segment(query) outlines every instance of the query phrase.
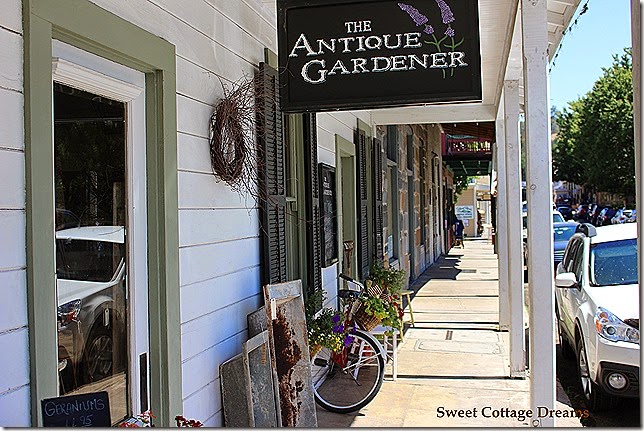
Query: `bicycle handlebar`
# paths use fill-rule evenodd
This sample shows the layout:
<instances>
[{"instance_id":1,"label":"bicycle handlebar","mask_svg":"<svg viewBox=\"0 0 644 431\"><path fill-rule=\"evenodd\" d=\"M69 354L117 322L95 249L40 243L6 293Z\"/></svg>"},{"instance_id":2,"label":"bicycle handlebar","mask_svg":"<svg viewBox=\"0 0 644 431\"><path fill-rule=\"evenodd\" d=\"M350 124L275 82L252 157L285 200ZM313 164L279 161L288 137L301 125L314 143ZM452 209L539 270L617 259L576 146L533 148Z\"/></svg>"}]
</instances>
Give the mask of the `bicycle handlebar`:
<instances>
[{"instance_id":1,"label":"bicycle handlebar","mask_svg":"<svg viewBox=\"0 0 644 431\"><path fill-rule=\"evenodd\" d=\"M348 281L353 282L355 283L356 281L352 278L351 277L346 275L340 272L339 277Z\"/></svg>"}]
</instances>

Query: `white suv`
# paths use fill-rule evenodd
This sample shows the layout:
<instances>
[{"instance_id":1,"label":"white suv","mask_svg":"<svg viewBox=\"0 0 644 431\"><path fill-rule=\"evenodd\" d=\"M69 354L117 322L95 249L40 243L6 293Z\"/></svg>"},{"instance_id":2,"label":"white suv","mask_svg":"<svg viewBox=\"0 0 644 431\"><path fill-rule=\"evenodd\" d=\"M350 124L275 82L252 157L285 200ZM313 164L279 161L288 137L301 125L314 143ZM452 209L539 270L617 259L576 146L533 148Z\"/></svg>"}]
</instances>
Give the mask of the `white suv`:
<instances>
[{"instance_id":1,"label":"white suv","mask_svg":"<svg viewBox=\"0 0 644 431\"><path fill-rule=\"evenodd\" d=\"M563 355L572 356L572 345L576 354L580 382L588 405L591 410L602 410L613 406L618 397L639 397L640 334L639 329L639 291L637 261L637 224L614 225L596 228L588 223L579 226L566 248L563 260L557 267L555 283L555 306Z\"/></svg>"}]
</instances>

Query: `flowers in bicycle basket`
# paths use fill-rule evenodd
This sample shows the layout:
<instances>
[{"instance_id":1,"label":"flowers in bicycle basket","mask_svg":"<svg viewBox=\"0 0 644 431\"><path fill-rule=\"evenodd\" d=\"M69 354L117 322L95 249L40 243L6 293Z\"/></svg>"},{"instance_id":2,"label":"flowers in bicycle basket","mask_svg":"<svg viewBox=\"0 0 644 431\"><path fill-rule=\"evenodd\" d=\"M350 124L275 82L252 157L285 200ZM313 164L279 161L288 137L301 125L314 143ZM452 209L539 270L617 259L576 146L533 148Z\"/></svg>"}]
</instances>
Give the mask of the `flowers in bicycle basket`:
<instances>
[{"instance_id":1,"label":"flowers in bicycle basket","mask_svg":"<svg viewBox=\"0 0 644 431\"><path fill-rule=\"evenodd\" d=\"M365 314L371 315L380 320L382 326L392 328L391 330L386 331L387 335L392 335L395 328L402 332L402 323L403 311L399 304L399 300L397 295L392 295L385 293L376 296L372 295L365 291L360 297Z\"/></svg>"},{"instance_id":2,"label":"flowers in bicycle basket","mask_svg":"<svg viewBox=\"0 0 644 431\"><path fill-rule=\"evenodd\" d=\"M355 324L346 324L344 317L337 310L327 307L320 309L324 299L324 291L321 288L309 296L305 305L306 313L307 332L309 344L309 348L312 356L321 348L324 347L334 352L342 350L343 346L349 345L353 340L350 334L355 333Z\"/></svg>"}]
</instances>

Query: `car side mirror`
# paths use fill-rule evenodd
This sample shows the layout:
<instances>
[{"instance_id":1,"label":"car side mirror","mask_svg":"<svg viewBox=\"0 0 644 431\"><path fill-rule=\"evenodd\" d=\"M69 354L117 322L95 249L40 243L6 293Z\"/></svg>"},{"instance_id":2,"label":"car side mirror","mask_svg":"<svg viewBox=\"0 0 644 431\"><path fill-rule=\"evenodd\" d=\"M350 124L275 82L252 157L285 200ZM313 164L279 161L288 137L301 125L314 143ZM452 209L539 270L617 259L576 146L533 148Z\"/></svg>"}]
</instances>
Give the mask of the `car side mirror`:
<instances>
[{"instance_id":1,"label":"car side mirror","mask_svg":"<svg viewBox=\"0 0 644 431\"><path fill-rule=\"evenodd\" d=\"M578 281L575 274L570 272L566 273L562 273L557 275L555 279L555 286L559 288L578 288Z\"/></svg>"}]
</instances>

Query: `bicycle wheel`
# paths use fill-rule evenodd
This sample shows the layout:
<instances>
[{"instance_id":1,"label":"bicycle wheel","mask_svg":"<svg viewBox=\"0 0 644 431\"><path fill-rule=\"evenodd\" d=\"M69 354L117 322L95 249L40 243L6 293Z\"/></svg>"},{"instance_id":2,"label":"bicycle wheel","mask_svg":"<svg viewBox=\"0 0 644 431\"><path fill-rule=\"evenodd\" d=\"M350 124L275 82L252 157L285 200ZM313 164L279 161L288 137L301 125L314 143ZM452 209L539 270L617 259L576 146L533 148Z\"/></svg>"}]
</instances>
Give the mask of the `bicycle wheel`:
<instances>
[{"instance_id":1,"label":"bicycle wheel","mask_svg":"<svg viewBox=\"0 0 644 431\"><path fill-rule=\"evenodd\" d=\"M327 410L337 413L347 413L359 410L370 402L376 395L381 387L384 376L384 360L381 346L377 340L365 333L357 332L354 336L353 342L347 347L348 361L346 367L341 367L331 359L332 352L326 348L322 348L314 357L312 361L312 376L315 400L320 405Z\"/></svg>"}]
</instances>

